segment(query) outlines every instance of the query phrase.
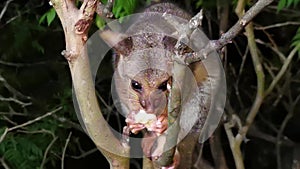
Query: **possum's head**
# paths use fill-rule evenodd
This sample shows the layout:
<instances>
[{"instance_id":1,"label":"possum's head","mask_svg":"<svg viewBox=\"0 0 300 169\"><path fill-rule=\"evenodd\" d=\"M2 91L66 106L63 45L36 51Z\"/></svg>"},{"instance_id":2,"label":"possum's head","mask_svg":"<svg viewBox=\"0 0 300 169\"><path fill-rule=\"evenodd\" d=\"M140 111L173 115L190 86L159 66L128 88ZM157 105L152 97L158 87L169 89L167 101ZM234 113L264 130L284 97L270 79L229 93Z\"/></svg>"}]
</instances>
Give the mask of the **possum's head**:
<instances>
[{"instance_id":1,"label":"possum's head","mask_svg":"<svg viewBox=\"0 0 300 169\"><path fill-rule=\"evenodd\" d=\"M164 42L166 42L166 38L159 36L153 37L153 35L142 35L124 39L115 47L116 53L114 64L115 68L115 74L114 79L117 93L123 105L125 105L128 112L123 112L126 114L130 112L138 112L142 110L149 114L159 115L167 112L167 107L168 95L172 80L172 53L164 47Z\"/></svg>"},{"instance_id":2,"label":"possum's head","mask_svg":"<svg viewBox=\"0 0 300 169\"><path fill-rule=\"evenodd\" d=\"M149 113L158 115L166 112L168 95L172 80L170 68L172 63L164 56L167 54L162 51L161 52L153 51L153 49L143 51L139 51L136 53L125 57L120 55L116 69L114 78L117 91L120 99L130 112L137 112L141 110L145 110L149 115Z\"/></svg>"}]
</instances>

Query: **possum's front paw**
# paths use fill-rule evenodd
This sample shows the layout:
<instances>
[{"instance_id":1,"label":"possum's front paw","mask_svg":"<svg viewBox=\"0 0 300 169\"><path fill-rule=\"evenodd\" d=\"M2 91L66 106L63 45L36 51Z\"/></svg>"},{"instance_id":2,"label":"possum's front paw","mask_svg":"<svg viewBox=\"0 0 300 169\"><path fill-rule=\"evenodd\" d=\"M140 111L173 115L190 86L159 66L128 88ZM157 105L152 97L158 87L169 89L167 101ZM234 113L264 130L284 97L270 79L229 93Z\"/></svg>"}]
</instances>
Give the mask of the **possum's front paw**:
<instances>
[{"instance_id":1,"label":"possum's front paw","mask_svg":"<svg viewBox=\"0 0 300 169\"><path fill-rule=\"evenodd\" d=\"M145 110L141 110L138 112L133 112L128 115L125 121L131 132L135 134L139 132L141 130L145 129L145 128L150 131L155 127L157 120L156 116L153 114L149 114L144 111Z\"/></svg>"},{"instance_id":2,"label":"possum's front paw","mask_svg":"<svg viewBox=\"0 0 300 169\"><path fill-rule=\"evenodd\" d=\"M157 134L158 135L160 135L167 129L168 125L168 120L166 115L164 114L162 114L157 117L155 116L157 115L147 113L143 110L140 110L140 111L136 113L134 112L130 113L125 120L131 132L135 134L142 130L146 128L149 131L151 131Z\"/></svg>"},{"instance_id":3,"label":"possum's front paw","mask_svg":"<svg viewBox=\"0 0 300 169\"><path fill-rule=\"evenodd\" d=\"M158 136L162 134L168 127L168 119L166 115L162 114L163 115L160 115L156 121L154 122L156 123L152 123L152 124L148 129L147 127L148 131L152 131L156 133Z\"/></svg>"}]
</instances>

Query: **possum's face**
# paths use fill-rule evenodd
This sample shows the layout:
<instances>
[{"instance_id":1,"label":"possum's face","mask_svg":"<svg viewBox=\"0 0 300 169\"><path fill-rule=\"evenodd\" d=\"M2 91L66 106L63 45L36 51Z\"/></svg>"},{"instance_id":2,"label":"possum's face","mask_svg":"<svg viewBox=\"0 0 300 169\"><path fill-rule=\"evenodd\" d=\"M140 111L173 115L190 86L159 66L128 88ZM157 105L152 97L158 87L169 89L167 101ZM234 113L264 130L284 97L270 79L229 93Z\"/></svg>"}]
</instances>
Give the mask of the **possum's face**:
<instances>
[{"instance_id":1,"label":"possum's face","mask_svg":"<svg viewBox=\"0 0 300 169\"><path fill-rule=\"evenodd\" d=\"M132 111L136 112L142 110L149 114L154 114L158 116L162 114L167 113L167 109L168 95L171 83L171 77L167 73L159 70L148 69L138 73L138 74L129 80L128 95L128 105Z\"/></svg>"},{"instance_id":2,"label":"possum's face","mask_svg":"<svg viewBox=\"0 0 300 169\"><path fill-rule=\"evenodd\" d=\"M158 116L167 111L167 105L168 95L171 84L172 79L169 72L166 71L166 70L154 68L150 63L154 63L155 62L151 59L149 64L145 64L145 61L140 56L136 56L139 58L121 58L114 78L115 82L116 90L120 99L122 103L126 108L126 112L122 112L125 114L132 113L136 113L142 110L149 114L154 114ZM166 67L167 63L164 63L164 67ZM127 59L129 61L123 61Z\"/></svg>"},{"instance_id":3,"label":"possum's face","mask_svg":"<svg viewBox=\"0 0 300 169\"><path fill-rule=\"evenodd\" d=\"M171 84L172 64L173 66L172 57L172 53L168 50L166 50L164 44L169 41L163 36L152 36L147 34L128 38L120 42L116 48L117 54L114 62L115 66L116 76L114 77L116 89L121 102L126 108L123 113L124 114L132 113L135 114L142 110L149 114L154 114L157 116L167 112L168 88ZM157 42L153 40L154 37L157 41ZM164 40L165 43L161 42Z\"/></svg>"}]
</instances>

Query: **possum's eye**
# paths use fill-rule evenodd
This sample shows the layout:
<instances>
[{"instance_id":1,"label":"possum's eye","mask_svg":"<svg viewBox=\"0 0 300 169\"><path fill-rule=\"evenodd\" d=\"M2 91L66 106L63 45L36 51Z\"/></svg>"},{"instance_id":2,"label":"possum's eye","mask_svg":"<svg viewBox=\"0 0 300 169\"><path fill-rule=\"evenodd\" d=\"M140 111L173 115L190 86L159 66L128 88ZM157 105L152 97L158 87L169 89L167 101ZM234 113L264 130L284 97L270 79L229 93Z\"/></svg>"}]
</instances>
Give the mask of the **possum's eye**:
<instances>
[{"instance_id":1,"label":"possum's eye","mask_svg":"<svg viewBox=\"0 0 300 169\"><path fill-rule=\"evenodd\" d=\"M158 89L164 91L168 90L167 89L167 86L168 82L167 84L168 80L165 81L158 86Z\"/></svg>"},{"instance_id":2,"label":"possum's eye","mask_svg":"<svg viewBox=\"0 0 300 169\"><path fill-rule=\"evenodd\" d=\"M142 89L142 85L138 82L134 80L132 80L131 83L132 90L133 89L137 91L140 91Z\"/></svg>"}]
</instances>

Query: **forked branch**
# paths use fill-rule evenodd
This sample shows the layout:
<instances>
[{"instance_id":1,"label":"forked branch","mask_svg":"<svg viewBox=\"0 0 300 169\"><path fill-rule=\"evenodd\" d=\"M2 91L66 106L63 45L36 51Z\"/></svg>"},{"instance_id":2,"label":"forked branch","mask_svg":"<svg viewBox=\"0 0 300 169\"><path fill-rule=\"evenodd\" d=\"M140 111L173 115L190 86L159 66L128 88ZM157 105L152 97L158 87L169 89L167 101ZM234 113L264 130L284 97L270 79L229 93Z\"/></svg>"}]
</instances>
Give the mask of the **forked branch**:
<instances>
[{"instance_id":1,"label":"forked branch","mask_svg":"<svg viewBox=\"0 0 300 169\"><path fill-rule=\"evenodd\" d=\"M94 84L92 78L87 52L86 42L87 40L89 27L92 23L95 11L99 2L96 0L84 0L79 10L75 5L75 1L69 0L51 0L52 3L61 21L65 35L66 46L66 50L62 53L68 61L73 82L73 86L76 96L82 119L85 125L87 132L98 148L107 159L109 161L111 168L118 169L125 169L129 168L129 147L122 145L118 139L112 133L109 126L103 117L99 106L98 105Z\"/></svg>"}]
</instances>

